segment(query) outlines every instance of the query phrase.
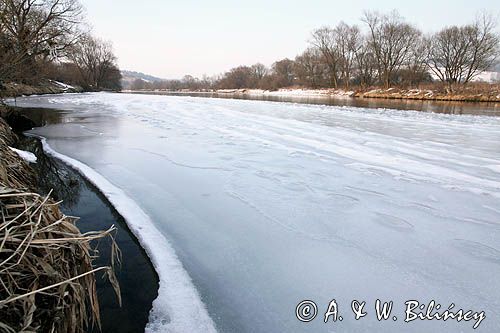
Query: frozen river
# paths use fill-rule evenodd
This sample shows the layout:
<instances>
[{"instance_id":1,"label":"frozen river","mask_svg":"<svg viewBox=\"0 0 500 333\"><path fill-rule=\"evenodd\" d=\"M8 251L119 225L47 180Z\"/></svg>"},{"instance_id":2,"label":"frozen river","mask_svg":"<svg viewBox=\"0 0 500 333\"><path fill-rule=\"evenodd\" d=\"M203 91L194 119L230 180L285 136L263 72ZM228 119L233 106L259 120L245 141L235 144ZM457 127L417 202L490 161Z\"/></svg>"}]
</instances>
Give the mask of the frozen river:
<instances>
[{"instance_id":1,"label":"frozen river","mask_svg":"<svg viewBox=\"0 0 500 333\"><path fill-rule=\"evenodd\" d=\"M405 111L187 97L95 93L89 94L19 98L16 104L26 107L44 107L62 110L59 123L31 131L46 138L48 145L104 186L103 192L122 207L160 272L162 288L151 319L149 330L182 332L209 331L214 327L221 332L441 332L472 332L475 321L413 321L405 324L405 301L416 300L426 304L433 300L442 305L441 311L455 303L453 310L485 311L486 318L480 324L478 332L500 332L500 118L481 116L457 116ZM318 306L318 317L310 323L300 322L295 315L297 303L312 299ZM378 322L373 305L377 299L395 302L390 320ZM324 315L332 298L336 300L342 321L323 323ZM351 306L351 300L366 301L366 317L355 321ZM141 236L142 222L150 224ZM157 230L161 238L146 234Z\"/></svg>"}]
</instances>

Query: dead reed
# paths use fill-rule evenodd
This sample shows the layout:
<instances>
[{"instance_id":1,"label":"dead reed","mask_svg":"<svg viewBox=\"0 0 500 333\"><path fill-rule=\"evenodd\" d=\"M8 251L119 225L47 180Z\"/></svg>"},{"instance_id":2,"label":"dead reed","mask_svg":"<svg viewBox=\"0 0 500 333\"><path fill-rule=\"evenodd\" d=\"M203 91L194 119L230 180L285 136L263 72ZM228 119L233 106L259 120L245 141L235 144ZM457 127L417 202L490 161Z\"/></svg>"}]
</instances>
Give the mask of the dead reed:
<instances>
[{"instance_id":1,"label":"dead reed","mask_svg":"<svg viewBox=\"0 0 500 333\"><path fill-rule=\"evenodd\" d=\"M0 331L11 332L83 332L88 327L98 325L100 320L95 278L96 273L103 273L113 285L120 301L119 285L115 277L113 267L115 262L119 263L120 253L113 239L114 227L104 231L81 233L75 225L76 218L63 215L57 204L50 199L50 194L44 197L34 192L35 176L29 165L8 148L16 138L5 123L0 117ZM97 248L91 248L91 242L110 236L112 247L112 260L111 267L94 267L93 261L98 254Z\"/></svg>"}]
</instances>

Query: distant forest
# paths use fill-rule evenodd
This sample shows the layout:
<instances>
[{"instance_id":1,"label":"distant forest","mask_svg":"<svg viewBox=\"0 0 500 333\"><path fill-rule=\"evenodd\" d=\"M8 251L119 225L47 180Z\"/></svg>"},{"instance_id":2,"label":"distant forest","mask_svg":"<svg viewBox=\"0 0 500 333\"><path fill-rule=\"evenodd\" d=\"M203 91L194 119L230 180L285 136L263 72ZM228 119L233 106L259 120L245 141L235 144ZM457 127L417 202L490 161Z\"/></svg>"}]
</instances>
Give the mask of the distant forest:
<instances>
[{"instance_id":1,"label":"distant forest","mask_svg":"<svg viewBox=\"0 0 500 333\"><path fill-rule=\"evenodd\" d=\"M293 59L284 59L277 61L269 68L259 63L249 66L238 66L221 75L210 77L197 78L187 75L180 80L146 81L140 78L128 84L132 90L153 89L180 90L227 89L257 88L267 90L275 90L283 87L298 86L313 88L335 88L350 89L354 86L361 88L376 86L388 88L392 86L407 87L435 81L443 82L450 90L457 85L467 84L483 72L492 69L497 63L500 47L500 37L496 30L497 26L496 20L486 13L480 13L471 23L460 26L448 26L435 33L426 35L395 11L386 14L366 11L363 15L360 25L341 22L334 26L324 26L312 32L307 49Z\"/></svg>"},{"instance_id":2,"label":"distant forest","mask_svg":"<svg viewBox=\"0 0 500 333\"><path fill-rule=\"evenodd\" d=\"M82 87L86 90L121 90L121 76L111 44L91 35L84 18L82 5L76 0L0 0L0 90L5 82L16 82L35 85L44 80L55 80Z\"/></svg>"}]
</instances>

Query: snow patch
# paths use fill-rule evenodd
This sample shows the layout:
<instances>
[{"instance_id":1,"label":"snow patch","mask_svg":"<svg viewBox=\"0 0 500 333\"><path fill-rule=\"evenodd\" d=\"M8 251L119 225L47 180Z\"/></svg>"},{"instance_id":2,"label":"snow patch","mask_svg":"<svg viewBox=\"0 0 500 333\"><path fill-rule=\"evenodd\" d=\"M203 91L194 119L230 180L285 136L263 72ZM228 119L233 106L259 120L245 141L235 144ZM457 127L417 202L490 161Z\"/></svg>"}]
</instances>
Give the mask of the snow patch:
<instances>
[{"instance_id":1,"label":"snow patch","mask_svg":"<svg viewBox=\"0 0 500 333\"><path fill-rule=\"evenodd\" d=\"M70 90L74 90L75 88L73 86L57 81L50 80L52 81L50 82L52 82L59 86L63 88L64 91Z\"/></svg>"},{"instance_id":2,"label":"snow patch","mask_svg":"<svg viewBox=\"0 0 500 333\"><path fill-rule=\"evenodd\" d=\"M37 161L37 157L32 153L27 151L21 150L11 147L9 147L11 150L18 154L21 158L30 163L36 163Z\"/></svg>"}]
</instances>

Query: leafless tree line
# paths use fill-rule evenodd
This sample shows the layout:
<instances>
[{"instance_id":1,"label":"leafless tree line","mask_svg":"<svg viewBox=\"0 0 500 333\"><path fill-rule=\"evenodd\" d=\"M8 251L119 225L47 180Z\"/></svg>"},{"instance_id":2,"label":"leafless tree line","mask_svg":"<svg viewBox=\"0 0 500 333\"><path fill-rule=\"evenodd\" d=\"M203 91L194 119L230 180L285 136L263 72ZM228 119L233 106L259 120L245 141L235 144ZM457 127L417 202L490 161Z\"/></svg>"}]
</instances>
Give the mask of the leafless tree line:
<instances>
[{"instance_id":1,"label":"leafless tree line","mask_svg":"<svg viewBox=\"0 0 500 333\"><path fill-rule=\"evenodd\" d=\"M468 83L480 73L489 69L496 63L499 50L500 36L494 32L496 27L496 23L491 16L485 15L480 15L473 24L460 27L449 27L442 30L433 36L428 42L428 56L425 62L431 70L441 81L453 83Z\"/></svg>"},{"instance_id":2,"label":"leafless tree line","mask_svg":"<svg viewBox=\"0 0 500 333\"><path fill-rule=\"evenodd\" d=\"M35 83L43 79L59 79L64 78L65 82L82 86L88 89L119 88L120 79L115 57L110 44L93 37L86 30L82 6L78 0L0 0L0 83L10 81L28 83Z\"/></svg>"},{"instance_id":3,"label":"leafless tree line","mask_svg":"<svg viewBox=\"0 0 500 333\"><path fill-rule=\"evenodd\" d=\"M485 13L479 15L473 23L462 26L447 27L434 34L426 35L394 11L388 14L383 14L376 12L365 12L362 19L367 32L362 34L360 27L342 22L335 27L324 27L313 31L310 43L312 47L295 59L303 74L296 77L300 80L308 79L311 85L327 81L336 89L341 82L347 90L350 84L355 83L362 86L381 85L387 88L393 85L412 85L431 80L431 73L441 81L449 84L470 82L482 72L492 68L498 58L500 42L494 19ZM322 70L316 67L322 66Z\"/></svg>"},{"instance_id":4,"label":"leafless tree line","mask_svg":"<svg viewBox=\"0 0 500 333\"><path fill-rule=\"evenodd\" d=\"M500 48L500 39L496 29L496 21L485 13L480 14L471 24L447 27L433 34L426 35L394 11L386 14L368 11L363 14L360 26L341 22L333 27L322 27L312 32L307 49L293 60L285 59L278 61L268 68L261 64L236 67L218 77L199 79L179 80L151 83L136 81L136 87L143 86L147 89L176 89L250 88L273 89L295 85L305 86L314 88L327 87L348 89L353 85L364 87L381 86L388 88L392 86L413 86L436 79L448 84L450 89L457 84L464 84L474 79L482 72L491 69L496 63Z\"/></svg>"}]
</instances>

